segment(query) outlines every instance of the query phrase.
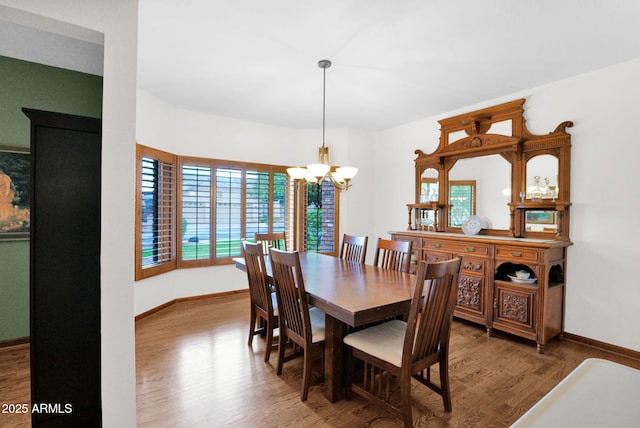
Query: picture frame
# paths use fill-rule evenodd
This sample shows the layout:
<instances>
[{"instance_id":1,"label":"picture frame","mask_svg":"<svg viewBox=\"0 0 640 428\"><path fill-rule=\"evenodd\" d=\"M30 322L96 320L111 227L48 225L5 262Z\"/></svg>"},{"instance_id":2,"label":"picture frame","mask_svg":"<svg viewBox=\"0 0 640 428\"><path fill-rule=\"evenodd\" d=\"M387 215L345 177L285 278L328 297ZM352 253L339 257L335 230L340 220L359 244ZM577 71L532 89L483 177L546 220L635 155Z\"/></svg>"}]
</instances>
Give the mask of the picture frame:
<instances>
[{"instance_id":1,"label":"picture frame","mask_svg":"<svg viewBox=\"0 0 640 428\"><path fill-rule=\"evenodd\" d=\"M526 212L526 222L533 224L556 224L556 212L547 210L530 210Z\"/></svg>"},{"instance_id":2,"label":"picture frame","mask_svg":"<svg viewBox=\"0 0 640 428\"><path fill-rule=\"evenodd\" d=\"M29 239L30 229L30 152L28 147L0 145L0 241Z\"/></svg>"}]
</instances>

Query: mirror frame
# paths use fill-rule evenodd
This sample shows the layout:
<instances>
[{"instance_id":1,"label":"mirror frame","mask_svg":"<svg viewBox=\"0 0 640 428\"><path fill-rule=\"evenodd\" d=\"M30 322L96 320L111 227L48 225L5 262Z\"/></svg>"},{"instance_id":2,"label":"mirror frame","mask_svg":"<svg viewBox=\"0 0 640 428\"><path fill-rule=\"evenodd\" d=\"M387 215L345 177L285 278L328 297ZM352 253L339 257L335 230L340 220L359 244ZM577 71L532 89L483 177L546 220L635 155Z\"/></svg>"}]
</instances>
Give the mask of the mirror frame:
<instances>
[{"instance_id":1,"label":"mirror frame","mask_svg":"<svg viewBox=\"0 0 640 428\"><path fill-rule=\"evenodd\" d=\"M550 133L543 135L533 134L527 130L524 115L525 98L509 102L440 120L441 129L439 145L433 153L425 154L419 149L415 151L415 203L413 207L419 206L421 176L424 170L434 167L439 173L438 213L441 220L438 225L437 232L461 233L461 228L448 227L449 171L459 159L499 154L511 164L511 195L510 202L506 204L510 214L510 230L483 229L480 234L489 235L527 238L550 239L550 233L527 231L525 225L527 212L544 210L555 211L557 215L557 232L552 238L558 240L569 240L570 176L570 163L571 135L566 132L566 128L573 126L573 121L563 121ZM540 202L534 202L529 199L520 200L519 193L526 190L526 173L527 163L531 158L548 153L558 159L558 186L560 190L555 201L547 200ZM511 119L511 136L487 133L493 124ZM449 143L449 134L463 130L467 136Z\"/></svg>"}]
</instances>

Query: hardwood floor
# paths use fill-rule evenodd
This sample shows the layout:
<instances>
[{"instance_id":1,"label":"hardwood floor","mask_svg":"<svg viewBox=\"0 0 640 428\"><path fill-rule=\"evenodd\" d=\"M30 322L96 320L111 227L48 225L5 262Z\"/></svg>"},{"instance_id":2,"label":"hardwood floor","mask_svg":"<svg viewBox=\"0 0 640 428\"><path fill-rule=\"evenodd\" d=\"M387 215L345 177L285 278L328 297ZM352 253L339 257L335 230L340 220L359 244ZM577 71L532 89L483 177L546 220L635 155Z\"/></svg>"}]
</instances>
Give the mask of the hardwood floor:
<instances>
[{"instance_id":1,"label":"hardwood floor","mask_svg":"<svg viewBox=\"0 0 640 428\"><path fill-rule=\"evenodd\" d=\"M272 354L270 363L264 363L264 341L256 337L252 348L247 346L248 322L248 293L179 303L136 322L137 398L137 422L139 427L231 427L242 426L265 427L402 427L401 420L354 395L353 400L330 403L325 399L321 383L312 384L307 402L299 402L303 361L298 359L285 364L282 377L275 375L276 354ZM486 337L484 328L454 320L451 342L450 369L453 411L446 414L439 396L414 381L413 394L414 426L419 427L507 427L586 358L593 357L603 358L640 368L640 362L594 349L566 340L548 342L544 355L537 354L535 343L504 336ZM29 403L28 344L0 349L0 403ZM0 427L29 427L29 415L0 414Z\"/></svg>"},{"instance_id":2,"label":"hardwood floor","mask_svg":"<svg viewBox=\"0 0 640 428\"><path fill-rule=\"evenodd\" d=\"M9 406L26 404L29 408L31 404L30 397L30 369L29 348L29 344L21 344L4 348L0 348L0 406L4 406L0 409L0 427L10 427L14 428L31 426L31 418L30 413L16 412L15 407L9 408Z\"/></svg>"},{"instance_id":3,"label":"hardwood floor","mask_svg":"<svg viewBox=\"0 0 640 428\"><path fill-rule=\"evenodd\" d=\"M304 403L299 400L302 371L301 358L285 364L282 377L275 376L276 354L272 354L270 363L264 363L264 340L254 339L253 349L247 346L249 302L247 294L177 304L163 311L137 322L136 339L138 389L137 393L138 427L210 427L214 426L295 427L305 426L324 427L402 427L402 421L356 396L350 401L330 403L325 399L321 383L311 387L308 400ZM632 365L630 361L568 341L551 341L543 355L537 353L535 343L502 336L487 338L484 328L456 321L453 327L451 343L450 370L453 404L453 413L445 413L441 397L414 381L414 424L418 427L428 426L503 427L512 423L587 357L601 357Z\"/></svg>"}]
</instances>

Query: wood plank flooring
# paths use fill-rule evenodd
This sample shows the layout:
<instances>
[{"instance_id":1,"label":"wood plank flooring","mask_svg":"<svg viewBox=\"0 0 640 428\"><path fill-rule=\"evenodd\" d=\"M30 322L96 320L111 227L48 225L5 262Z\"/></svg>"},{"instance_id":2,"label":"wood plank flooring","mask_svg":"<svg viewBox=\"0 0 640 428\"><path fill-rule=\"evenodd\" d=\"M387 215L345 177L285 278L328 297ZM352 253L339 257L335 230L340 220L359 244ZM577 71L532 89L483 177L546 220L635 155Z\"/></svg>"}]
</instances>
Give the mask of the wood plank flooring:
<instances>
[{"instance_id":1,"label":"wood plank flooring","mask_svg":"<svg viewBox=\"0 0 640 428\"><path fill-rule=\"evenodd\" d=\"M18 413L7 407L13 405L20 405L27 404L29 408L31 407L30 394L30 369L29 348L29 344L21 344L4 348L0 348L0 406L5 407L0 409L0 427L6 427L19 428L31 426L31 417L30 413Z\"/></svg>"},{"instance_id":2,"label":"wood plank flooring","mask_svg":"<svg viewBox=\"0 0 640 428\"><path fill-rule=\"evenodd\" d=\"M330 403L324 398L322 382L311 386L308 400L303 403L299 400L302 364L300 359L285 363L282 377L275 374L277 354L273 352L269 363L263 363L264 341L256 336L252 349L247 346L248 322L248 293L179 303L141 320L136 323L137 401L137 423L139 427L173 427L398 427L403 425L399 419L356 396L352 400ZM454 320L451 342L450 366L453 412L445 413L441 398L415 381L413 387L414 426L419 427L507 427L586 358L593 357L604 358L640 368L639 362L564 340L547 342L545 355L537 354L535 343L501 335L487 339L484 328ZM29 403L29 381L28 344L0 349L0 403ZM29 415L0 414L0 427L29 427Z\"/></svg>"}]
</instances>

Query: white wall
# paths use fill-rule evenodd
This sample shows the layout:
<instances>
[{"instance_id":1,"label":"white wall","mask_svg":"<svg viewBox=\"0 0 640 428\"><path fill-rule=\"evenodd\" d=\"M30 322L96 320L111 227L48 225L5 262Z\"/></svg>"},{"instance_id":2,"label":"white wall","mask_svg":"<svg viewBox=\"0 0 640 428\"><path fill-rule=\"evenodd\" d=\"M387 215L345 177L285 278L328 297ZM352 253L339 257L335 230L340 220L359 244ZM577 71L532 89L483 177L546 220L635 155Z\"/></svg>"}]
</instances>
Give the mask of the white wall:
<instances>
[{"instance_id":1,"label":"white wall","mask_svg":"<svg viewBox=\"0 0 640 428\"><path fill-rule=\"evenodd\" d=\"M439 135L439 119L523 97L527 99L525 113L529 131L544 135L566 120L572 120L576 125L568 130L573 136L571 235L574 245L569 250L565 328L567 332L635 350L640 350L640 337L629 327L640 324L640 314L633 306L640 296L632 270L640 254L637 244L632 241L634 217L640 204L633 196L635 181L631 175L640 151L639 145L635 143L634 124L640 109L636 102L640 94L640 87L635 76L640 75L640 59L460 109L373 134L354 130L328 130L328 143L331 148L332 163L348 163L361 168L352 188L341 195L341 232L371 236L368 261L372 260L376 237L387 237L390 230L405 230L407 225L406 204L414 201L414 162L416 148L430 154L437 147ZM176 125L165 133L156 128L162 124L172 127L171 114L159 113L160 120L148 120L160 135L179 135L173 145L169 140L163 148L181 154L273 163L296 164L315 155L320 139L319 130L292 130L178 110L174 112ZM139 313L177 297L218 292L246 287L244 275L229 266L178 271L137 283L135 310ZM150 101L138 105L140 119L163 103L147 94L140 94L139 99ZM144 136L152 132L139 121L138 136L141 143L154 146ZM621 213L606 217L607 206L614 213Z\"/></svg>"},{"instance_id":2,"label":"white wall","mask_svg":"<svg viewBox=\"0 0 640 428\"><path fill-rule=\"evenodd\" d=\"M107 427L134 427L136 423L134 314L133 309L133 251L134 207L135 125L137 38L137 0L0 0L0 4L13 8L60 21L57 25L72 24L104 33L104 64L102 182L101 290L102 365L102 381L103 425ZM43 20L33 19L36 24Z\"/></svg>"},{"instance_id":3,"label":"white wall","mask_svg":"<svg viewBox=\"0 0 640 428\"><path fill-rule=\"evenodd\" d=\"M316 162L318 149L322 142L321 130L295 130L230 118L198 113L175 108L145 91L138 90L137 139L138 143L181 155L284 165L295 165ZM135 313L139 314L180 297L203 295L247 288L246 275L231 265L182 269L136 282L134 287ZM341 232L365 234L373 225L366 183L372 181L372 168L366 165L372 157L370 140L365 133L342 129L328 129L326 133L326 144L330 149L330 160L333 165L352 165L360 167L359 175L354 179L354 187L341 195L340 218Z\"/></svg>"},{"instance_id":4,"label":"white wall","mask_svg":"<svg viewBox=\"0 0 640 428\"><path fill-rule=\"evenodd\" d=\"M379 197L375 201L375 229L377 234L406 228L404 204L413 200L413 151L418 148L429 154L437 147L439 132L437 120L515 99L526 98L525 113L528 129L535 134L546 134L566 119L573 121L575 127L567 129L572 135L572 177L571 238L574 244L568 251L565 330L571 333L634 350L640 352L640 336L637 332L640 316L637 306L640 296L635 265L640 258L640 249L635 218L640 209L635 173L640 157L636 123L640 113L640 59L572 78L442 114L381 132L376 141L375 170L391 172L376 176Z\"/></svg>"}]
</instances>

